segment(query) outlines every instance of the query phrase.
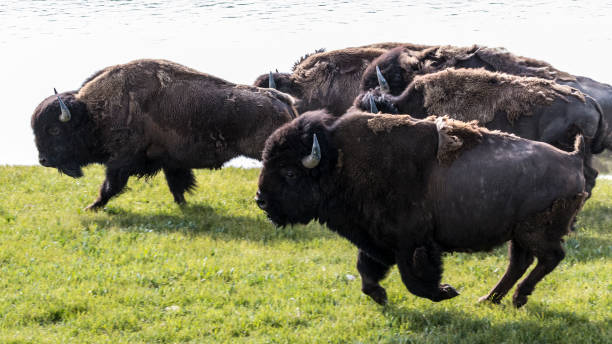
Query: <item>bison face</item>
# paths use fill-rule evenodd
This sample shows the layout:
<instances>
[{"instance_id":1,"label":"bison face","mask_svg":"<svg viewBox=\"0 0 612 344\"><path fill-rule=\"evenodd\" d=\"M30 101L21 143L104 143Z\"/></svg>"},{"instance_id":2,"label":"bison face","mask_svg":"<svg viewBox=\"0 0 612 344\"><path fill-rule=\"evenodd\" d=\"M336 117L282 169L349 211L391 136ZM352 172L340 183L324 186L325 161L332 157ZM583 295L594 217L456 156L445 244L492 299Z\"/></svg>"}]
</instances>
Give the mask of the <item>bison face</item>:
<instances>
[{"instance_id":1,"label":"bison face","mask_svg":"<svg viewBox=\"0 0 612 344\"><path fill-rule=\"evenodd\" d=\"M88 146L88 142L94 139L90 128L90 121L85 104L75 99L74 93L65 93L49 97L39 104L32 115L31 124L35 137L35 142L39 152L39 161L41 165L48 167L55 167L61 172L75 178L83 176L81 167L91 162Z\"/></svg>"},{"instance_id":2,"label":"bison face","mask_svg":"<svg viewBox=\"0 0 612 344\"><path fill-rule=\"evenodd\" d=\"M354 105L359 109L366 112L377 113L381 112L387 114L398 114L399 112L397 107L394 103L391 96L388 95L381 92L379 87L374 88L366 92L362 92L355 100Z\"/></svg>"},{"instance_id":3,"label":"bison face","mask_svg":"<svg viewBox=\"0 0 612 344\"><path fill-rule=\"evenodd\" d=\"M314 219L319 219L325 195L330 190L325 190L324 185L328 184L330 167L338 154L332 154L326 130L321 122L309 114L300 117L275 131L267 140L263 155L263 167L259 179L259 189L255 198L259 207L266 212L269 219L278 226L297 223L305 224ZM323 112L324 116L331 116Z\"/></svg>"},{"instance_id":4,"label":"bison face","mask_svg":"<svg viewBox=\"0 0 612 344\"><path fill-rule=\"evenodd\" d=\"M290 73L270 73L268 74L264 74L258 77L254 82L254 86L265 88L274 88L281 92L289 94L294 97L300 99L302 98L303 94L301 87L295 82Z\"/></svg>"}]
</instances>

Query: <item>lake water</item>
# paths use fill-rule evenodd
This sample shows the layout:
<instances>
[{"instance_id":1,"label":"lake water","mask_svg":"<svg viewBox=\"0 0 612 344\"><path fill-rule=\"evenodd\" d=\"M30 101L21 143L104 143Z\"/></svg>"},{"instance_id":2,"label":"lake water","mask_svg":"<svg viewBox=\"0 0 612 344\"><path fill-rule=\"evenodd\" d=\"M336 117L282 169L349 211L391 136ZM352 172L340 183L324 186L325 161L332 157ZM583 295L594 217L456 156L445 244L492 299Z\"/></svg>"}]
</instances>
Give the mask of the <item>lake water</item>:
<instances>
[{"instance_id":1,"label":"lake water","mask_svg":"<svg viewBox=\"0 0 612 344\"><path fill-rule=\"evenodd\" d=\"M329 50L378 42L389 41L435 44L503 46L515 53L548 61L561 70L612 84L612 1L439 1L413 2L384 0L380 1L172 1L165 2L127 1L25 1L1 0L0 8L0 98L3 109L0 114L0 164L37 164L37 155L30 126L30 117L37 104L52 93L54 87L62 91L77 89L90 74L104 67L140 58L162 58L172 60L237 83L251 84L257 76L270 70L288 71L299 56L323 47Z\"/></svg>"}]
</instances>

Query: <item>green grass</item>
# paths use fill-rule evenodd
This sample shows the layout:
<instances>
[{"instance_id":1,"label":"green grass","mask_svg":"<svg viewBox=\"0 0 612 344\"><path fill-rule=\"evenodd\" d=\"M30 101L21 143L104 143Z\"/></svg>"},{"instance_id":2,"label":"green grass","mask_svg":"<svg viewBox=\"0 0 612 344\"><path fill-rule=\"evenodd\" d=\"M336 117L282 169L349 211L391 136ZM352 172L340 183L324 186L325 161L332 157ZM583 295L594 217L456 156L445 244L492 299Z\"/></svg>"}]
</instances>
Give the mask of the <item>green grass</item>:
<instances>
[{"instance_id":1,"label":"green grass","mask_svg":"<svg viewBox=\"0 0 612 344\"><path fill-rule=\"evenodd\" d=\"M180 208L174 204L161 175L149 180L130 180L130 190L110 202L104 212L90 213L81 210L96 197L103 175L101 167L89 167L84 178L76 180L58 174L55 170L39 167L0 167L0 343L173 343L177 342L212 343L612 343L612 182L601 179L579 218L578 231L566 238L567 258L539 284L525 307L516 311L507 296L501 305L479 304L476 299L488 292L506 268L506 249L502 247L490 253L446 255L444 281L459 289L461 296L437 304L411 295L401 283L396 267L382 285L388 290L390 305L381 307L360 292L360 279L355 268L357 248L318 224L275 229L253 203L259 170L228 169L197 172L198 190L188 197L189 206Z\"/></svg>"}]
</instances>

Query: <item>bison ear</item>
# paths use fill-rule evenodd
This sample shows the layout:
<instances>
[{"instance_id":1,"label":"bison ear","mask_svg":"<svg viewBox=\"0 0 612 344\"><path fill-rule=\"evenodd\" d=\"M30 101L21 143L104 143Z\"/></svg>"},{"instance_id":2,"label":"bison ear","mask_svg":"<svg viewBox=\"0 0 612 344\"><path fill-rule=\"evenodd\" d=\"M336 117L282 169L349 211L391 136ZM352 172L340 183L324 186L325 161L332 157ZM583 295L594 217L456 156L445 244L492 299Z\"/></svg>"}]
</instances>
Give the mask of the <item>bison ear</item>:
<instances>
[{"instance_id":1,"label":"bison ear","mask_svg":"<svg viewBox=\"0 0 612 344\"><path fill-rule=\"evenodd\" d=\"M307 155L308 156L303 157L301 161L304 167L311 169L319 165L321 158L321 151L317 138L316 134L313 134L313 143L311 151L311 154Z\"/></svg>"},{"instance_id":2,"label":"bison ear","mask_svg":"<svg viewBox=\"0 0 612 344\"><path fill-rule=\"evenodd\" d=\"M449 134L450 128L446 124L447 116L437 118L435 122L438 135L438 144L437 157L438 161L443 162L448 160L449 156L451 156L453 152L459 149L463 146L463 142L461 138Z\"/></svg>"}]
</instances>

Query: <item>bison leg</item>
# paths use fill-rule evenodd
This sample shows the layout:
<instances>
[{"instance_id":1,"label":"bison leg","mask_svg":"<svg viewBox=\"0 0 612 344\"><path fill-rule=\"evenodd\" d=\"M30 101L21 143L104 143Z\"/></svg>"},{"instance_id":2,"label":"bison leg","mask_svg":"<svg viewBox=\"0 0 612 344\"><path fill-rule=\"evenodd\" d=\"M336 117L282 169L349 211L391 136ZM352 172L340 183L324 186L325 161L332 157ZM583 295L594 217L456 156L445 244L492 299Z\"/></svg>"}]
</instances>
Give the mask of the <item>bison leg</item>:
<instances>
[{"instance_id":1,"label":"bison leg","mask_svg":"<svg viewBox=\"0 0 612 344\"><path fill-rule=\"evenodd\" d=\"M552 245L547 250L534 253L538 259L538 262L536 266L530 273L518 286L513 297L513 305L518 308L524 305L527 301L528 296L533 292L536 284L556 267L561 260L566 256L560 241Z\"/></svg>"},{"instance_id":2,"label":"bison leg","mask_svg":"<svg viewBox=\"0 0 612 344\"><path fill-rule=\"evenodd\" d=\"M377 260L373 258L363 251L359 250L357 262L357 268L361 276L362 282L362 292L371 297L376 303L383 305L387 303L387 295L385 290L379 283L387 274L391 266Z\"/></svg>"},{"instance_id":3,"label":"bison leg","mask_svg":"<svg viewBox=\"0 0 612 344\"><path fill-rule=\"evenodd\" d=\"M441 254L438 250L431 250L424 247L420 247L414 250L408 250L398 253L396 259L401 277L403 282L409 291L417 296L424 297L436 302L454 297L460 294L449 284L440 284L442 271Z\"/></svg>"},{"instance_id":4,"label":"bison leg","mask_svg":"<svg viewBox=\"0 0 612 344\"><path fill-rule=\"evenodd\" d=\"M588 194L587 199L590 198L592 189L593 189L596 183L596 179L598 175L598 171L592 166L592 154L588 154L585 158L584 163L584 168L585 186L585 190Z\"/></svg>"},{"instance_id":5,"label":"bison leg","mask_svg":"<svg viewBox=\"0 0 612 344\"><path fill-rule=\"evenodd\" d=\"M163 169L166 179L167 183L176 203L181 204L185 203L184 193L192 191L195 187L196 183L195 178L191 169L180 169L182 168L174 169L164 167Z\"/></svg>"},{"instance_id":6,"label":"bison leg","mask_svg":"<svg viewBox=\"0 0 612 344\"><path fill-rule=\"evenodd\" d=\"M514 241L511 241L508 248L510 261L507 270L503 276L491 291L487 295L480 298L480 302L488 300L494 303L499 303L501 300L524 273L534 260L533 254Z\"/></svg>"},{"instance_id":7,"label":"bison leg","mask_svg":"<svg viewBox=\"0 0 612 344\"><path fill-rule=\"evenodd\" d=\"M107 168L106 173L106 177L100 189L98 199L84 209L89 210L96 211L105 206L112 197L115 196L123 191L126 185L129 178L129 174L125 171L118 169L111 169Z\"/></svg>"}]
</instances>

